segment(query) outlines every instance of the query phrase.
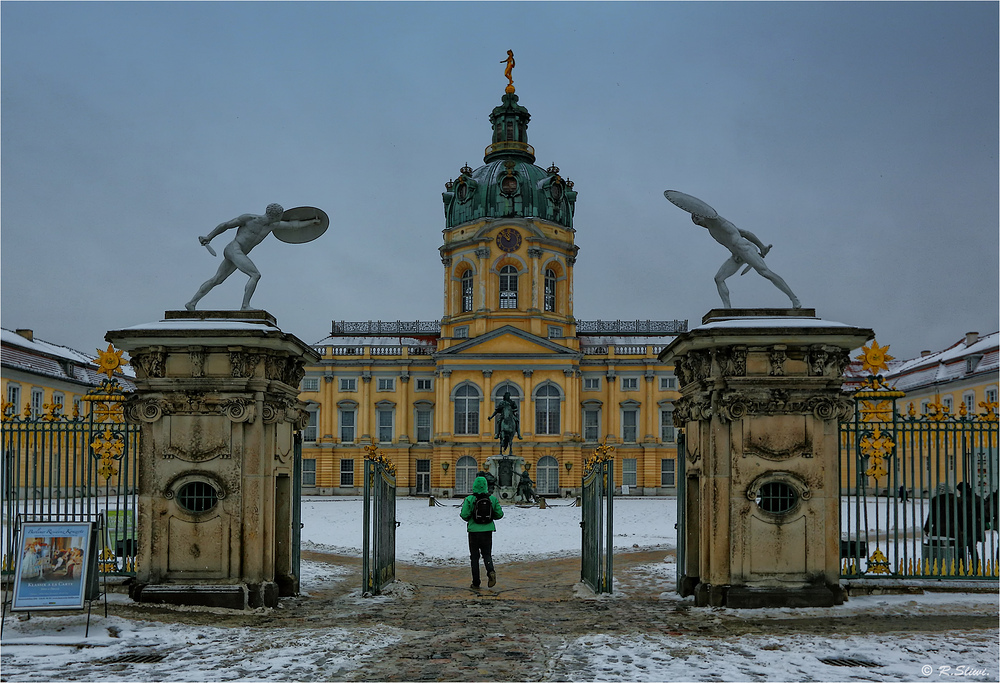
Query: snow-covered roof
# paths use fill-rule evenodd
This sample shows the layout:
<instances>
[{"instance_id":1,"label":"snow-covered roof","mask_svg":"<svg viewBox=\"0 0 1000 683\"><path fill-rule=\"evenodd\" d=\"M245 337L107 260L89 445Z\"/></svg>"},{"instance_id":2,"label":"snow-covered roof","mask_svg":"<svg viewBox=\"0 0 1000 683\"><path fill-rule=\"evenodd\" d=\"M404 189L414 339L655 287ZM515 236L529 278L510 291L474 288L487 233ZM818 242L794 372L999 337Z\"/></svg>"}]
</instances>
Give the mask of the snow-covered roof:
<instances>
[{"instance_id":1,"label":"snow-covered roof","mask_svg":"<svg viewBox=\"0 0 1000 683\"><path fill-rule=\"evenodd\" d=\"M430 338L426 337L362 336L330 336L313 345L317 346L324 346L328 345L339 346L436 346L437 337Z\"/></svg>"},{"instance_id":2,"label":"snow-covered roof","mask_svg":"<svg viewBox=\"0 0 1000 683\"><path fill-rule=\"evenodd\" d=\"M2 346L0 353L0 361L4 366L43 376L94 386L98 385L104 378L94 361L96 354L91 355L66 347L35 338L30 340L8 329L0 328L0 339ZM122 373L127 377L134 377L134 371L126 365Z\"/></svg>"},{"instance_id":3,"label":"snow-covered roof","mask_svg":"<svg viewBox=\"0 0 1000 683\"><path fill-rule=\"evenodd\" d=\"M904 391L918 387L942 383L967 377L972 374L996 373L1000 367L1000 354L997 349L1000 342L1000 331L979 337L969 344L967 338L963 338L943 350L893 364L887 377L897 388ZM973 367L969 368L967 362L971 358L974 362Z\"/></svg>"}]
</instances>

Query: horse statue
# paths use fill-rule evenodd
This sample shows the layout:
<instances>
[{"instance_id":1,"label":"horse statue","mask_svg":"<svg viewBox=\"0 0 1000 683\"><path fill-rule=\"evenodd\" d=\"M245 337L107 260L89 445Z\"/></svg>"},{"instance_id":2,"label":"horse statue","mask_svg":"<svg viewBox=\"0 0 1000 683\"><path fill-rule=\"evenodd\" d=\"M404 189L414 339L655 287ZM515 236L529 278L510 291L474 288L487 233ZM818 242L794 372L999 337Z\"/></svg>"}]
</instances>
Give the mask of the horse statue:
<instances>
[{"instance_id":1,"label":"horse statue","mask_svg":"<svg viewBox=\"0 0 1000 683\"><path fill-rule=\"evenodd\" d=\"M987 540L987 532L998 531L998 491L985 495L977 495L967 482L960 482L955 493L940 489L931 499L929 511L922 530L928 538L947 539L956 549L960 564L964 566L971 561L971 567L976 568L980 563L979 544Z\"/></svg>"},{"instance_id":2,"label":"horse statue","mask_svg":"<svg viewBox=\"0 0 1000 683\"><path fill-rule=\"evenodd\" d=\"M512 444L514 435L521 439L519 418L516 404L510 397L509 391L505 391L503 397L488 420L498 417L495 427L495 438L500 439L500 454L503 455L506 449L508 455L512 455Z\"/></svg>"}]
</instances>

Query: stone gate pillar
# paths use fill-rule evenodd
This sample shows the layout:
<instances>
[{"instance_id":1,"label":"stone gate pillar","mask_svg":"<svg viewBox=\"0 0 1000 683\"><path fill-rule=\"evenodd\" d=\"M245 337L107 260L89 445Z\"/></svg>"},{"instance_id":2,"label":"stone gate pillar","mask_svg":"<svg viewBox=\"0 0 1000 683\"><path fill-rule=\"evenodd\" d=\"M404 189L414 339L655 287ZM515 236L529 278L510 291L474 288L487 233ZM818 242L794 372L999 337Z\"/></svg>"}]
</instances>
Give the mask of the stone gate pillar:
<instances>
[{"instance_id":1,"label":"stone gate pillar","mask_svg":"<svg viewBox=\"0 0 1000 683\"><path fill-rule=\"evenodd\" d=\"M844 600L839 584L839 472L838 421L848 415L853 405L842 391L842 375L852 352L874 336L872 330L816 319L814 309L718 309L708 312L701 326L679 336L660 354L660 360L674 365L682 396L675 404L674 423L686 430L685 487L685 544L686 566L679 568L682 595L694 594L698 605L754 608L768 606L830 606Z\"/></svg>"},{"instance_id":2,"label":"stone gate pillar","mask_svg":"<svg viewBox=\"0 0 1000 683\"><path fill-rule=\"evenodd\" d=\"M126 407L127 419L142 426L138 465L137 578L129 593L137 601L220 606L240 609L277 604L278 597L298 593L298 577L294 574L292 545L294 432L304 427L308 417L297 395L305 364L319 359L308 345L277 328L275 319L264 311L168 311L162 321L108 332L105 339L130 354L138 391Z\"/></svg>"}]
</instances>

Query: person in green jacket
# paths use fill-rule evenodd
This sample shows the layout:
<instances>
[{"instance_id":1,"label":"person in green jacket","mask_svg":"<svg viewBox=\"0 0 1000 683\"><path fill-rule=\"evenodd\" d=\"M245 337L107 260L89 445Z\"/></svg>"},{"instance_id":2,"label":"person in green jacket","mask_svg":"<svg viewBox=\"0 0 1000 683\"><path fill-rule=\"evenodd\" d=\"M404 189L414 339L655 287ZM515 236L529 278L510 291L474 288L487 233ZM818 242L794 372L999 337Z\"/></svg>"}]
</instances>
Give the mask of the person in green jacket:
<instances>
[{"instance_id":1,"label":"person in green jacket","mask_svg":"<svg viewBox=\"0 0 1000 683\"><path fill-rule=\"evenodd\" d=\"M496 574L492 556L492 533L497 530L493 520L502 518L504 513L497 497L488 493L488 482L483 476L477 476L473 483L473 494L468 496L464 499L460 514L461 518L467 522L472 575L472 581L471 588L477 589L481 586L479 560L481 554L487 573L488 587L493 587L496 583ZM484 498L489 500L492 510L492 519L485 523L475 521L475 504L478 498Z\"/></svg>"}]
</instances>

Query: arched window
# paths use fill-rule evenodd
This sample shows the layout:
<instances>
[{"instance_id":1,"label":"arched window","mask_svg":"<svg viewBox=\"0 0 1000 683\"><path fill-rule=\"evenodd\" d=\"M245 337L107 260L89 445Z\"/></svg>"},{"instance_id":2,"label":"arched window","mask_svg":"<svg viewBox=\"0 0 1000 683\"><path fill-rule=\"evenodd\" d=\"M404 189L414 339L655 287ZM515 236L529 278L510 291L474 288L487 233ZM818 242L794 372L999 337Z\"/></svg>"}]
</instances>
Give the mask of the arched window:
<instances>
[{"instance_id":1,"label":"arched window","mask_svg":"<svg viewBox=\"0 0 1000 683\"><path fill-rule=\"evenodd\" d=\"M508 381L502 383L495 388L493 394L494 407L503 397L505 391L509 393L512 400L516 403L520 403L521 393L519 387Z\"/></svg>"},{"instance_id":2,"label":"arched window","mask_svg":"<svg viewBox=\"0 0 1000 683\"><path fill-rule=\"evenodd\" d=\"M464 384L456 389L454 396L455 410L455 428L454 433L458 435L479 434L479 411L480 395L479 391L474 385Z\"/></svg>"},{"instance_id":3,"label":"arched window","mask_svg":"<svg viewBox=\"0 0 1000 683\"><path fill-rule=\"evenodd\" d=\"M508 265L500 268L499 284L500 296L499 305L500 309L517 309L518 274L517 270L513 265Z\"/></svg>"},{"instance_id":4,"label":"arched window","mask_svg":"<svg viewBox=\"0 0 1000 683\"><path fill-rule=\"evenodd\" d=\"M461 290L462 294L461 299L462 302L461 307L461 312L469 312L473 310L473 272L471 268L465 271L461 277Z\"/></svg>"},{"instance_id":5,"label":"arched window","mask_svg":"<svg viewBox=\"0 0 1000 683\"><path fill-rule=\"evenodd\" d=\"M554 270L550 269L546 269L544 279L544 311L553 312L556 310L556 274Z\"/></svg>"},{"instance_id":6,"label":"arched window","mask_svg":"<svg viewBox=\"0 0 1000 683\"><path fill-rule=\"evenodd\" d=\"M560 433L560 409L561 401L559 389L554 384L546 384L539 387L535 393L536 435L555 435Z\"/></svg>"},{"instance_id":7,"label":"arched window","mask_svg":"<svg viewBox=\"0 0 1000 683\"><path fill-rule=\"evenodd\" d=\"M538 460L536 471L536 490L539 495L558 495L559 491L559 466L557 460L551 456L545 456Z\"/></svg>"},{"instance_id":8,"label":"arched window","mask_svg":"<svg viewBox=\"0 0 1000 683\"><path fill-rule=\"evenodd\" d=\"M455 492L459 495L471 495L473 483L478 471L477 461L472 456L463 456L457 461L455 469Z\"/></svg>"}]
</instances>

